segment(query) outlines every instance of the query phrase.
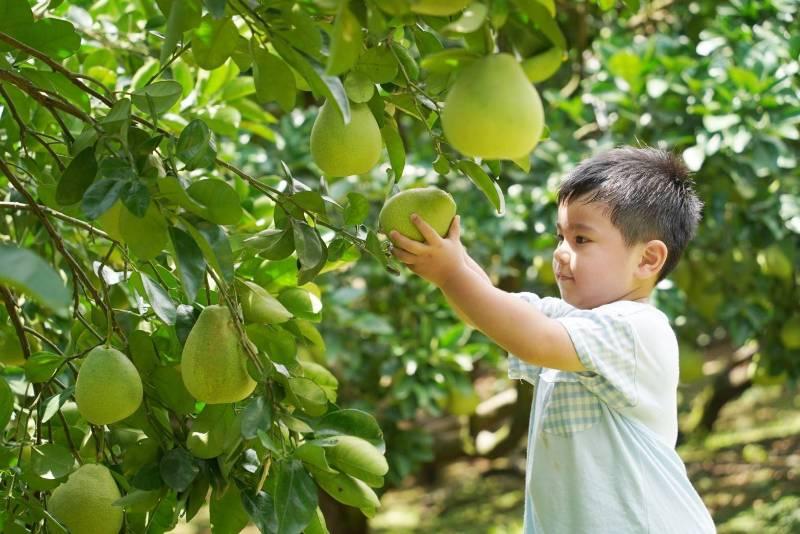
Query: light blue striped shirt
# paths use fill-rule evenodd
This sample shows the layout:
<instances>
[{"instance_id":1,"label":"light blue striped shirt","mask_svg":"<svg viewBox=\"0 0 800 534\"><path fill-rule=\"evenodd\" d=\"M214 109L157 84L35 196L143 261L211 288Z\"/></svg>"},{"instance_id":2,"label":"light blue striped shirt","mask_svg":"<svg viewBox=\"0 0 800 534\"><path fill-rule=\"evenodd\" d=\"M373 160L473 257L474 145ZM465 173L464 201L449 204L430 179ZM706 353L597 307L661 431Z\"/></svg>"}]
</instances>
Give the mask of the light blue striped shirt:
<instances>
[{"instance_id":1,"label":"light blue striped shirt","mask_svg":"<svg viewBox=\"0 0 800 534\"><path fill-rule=\"evenodd\" d=\"M586 371L575 373L534 366L509 353L509 378L527 380L535 389L531 410L527 452L524 522L525 534L582 534L603 533L702 534L716 532L711 516L689 480L683 463L675 450L677 424L678 343L666 316L652 305L630 301L619 301L590 310L576 309L559 298L541 298L531 292L515 294L564 326Z\"/></svg>"}]
</instances>

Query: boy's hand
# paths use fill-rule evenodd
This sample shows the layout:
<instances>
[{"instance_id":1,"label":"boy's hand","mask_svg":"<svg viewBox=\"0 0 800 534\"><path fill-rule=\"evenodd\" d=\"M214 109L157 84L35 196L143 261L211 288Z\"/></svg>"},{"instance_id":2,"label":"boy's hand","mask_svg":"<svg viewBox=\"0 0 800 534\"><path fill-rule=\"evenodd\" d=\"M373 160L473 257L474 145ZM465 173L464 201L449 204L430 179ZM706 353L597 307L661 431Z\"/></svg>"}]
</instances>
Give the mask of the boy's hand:
<instances>
[{"instance_id":1,"label":"boy's hand","mask_svg":"<svg viewBox=\"0 0 800 534\"><path fill-rule=\"evenodd\" d=\"M460 241L460 216L456 216L451 223L447 236L443 238L429 225L422 218L412 214L411 219L424 238L426 242L419 242L406 237L396 231L392 231L389 236L395 246L392 252L394 256L407 265L411 271L439 287L443 285L450 276L461 269L468 268L465 259L466 253Z\"/></svg>"}]
</instances>

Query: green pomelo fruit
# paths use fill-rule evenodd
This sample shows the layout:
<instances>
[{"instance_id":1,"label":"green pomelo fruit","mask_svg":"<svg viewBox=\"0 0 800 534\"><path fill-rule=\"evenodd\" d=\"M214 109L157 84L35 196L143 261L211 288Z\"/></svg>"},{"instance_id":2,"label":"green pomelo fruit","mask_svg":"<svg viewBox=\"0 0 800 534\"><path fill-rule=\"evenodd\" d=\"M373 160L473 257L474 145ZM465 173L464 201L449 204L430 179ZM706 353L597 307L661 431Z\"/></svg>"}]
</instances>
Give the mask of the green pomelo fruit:
<instances>
[{"instance_id":1,"label":"green pomelo fruit","mask_svg":"<svg viewBox=\"0 0 800 534\"><path fill-rule=\"evenodd\" d=\"M470 4L472 0L410 0L410 8L414 13L426 15L439 16L448 16L457 13L461 11Z\"/></svg>"},{"instance_id":2,"label":"green pomelo fruit","mask_svg":"<svg viewBox=\"0 0 800 534\"><path fill-rule=\"evenodd\" d=\"M97 425L110 424L121 420L133 414L142 402L143 388L140 376L134 364L121 352L111 347L99 346L91 350L79 370L75 388L75 399L81 415L88 421Z\"/></svg>"},{"instance_id":3,"label":"green pomelo fruit","mask_svg":"<svg viewBox=\"0 0 800 534\"><path fill-rule=\"evenodd\" d=\"M385 235L389 236L391 231L395 230L411 239L422 242L424 238L410 218L412 213L416 213L442 237L446 236L456 212L456 203L450 194L440 189L432 187L416 188L403 191L389 198L385 203L379 214L379 222L381 229Z\"/></svg>"},{"instance_id":4,"label":"green pomelo fruit","mask_svg":"<svg viewBox=\"0 0 800 534\"><path fill-rule=\"evenodd\" d=\"M122 201L117 200L110 208L98 217L97 221L99 226L113 239L117 241L123 242L124 238L120 230L120 217L123 207Z\"/></svg>"},{"instance_id":5,"label":"green pomelo fruit","mask_svg":"<svg viewBox=\"0 0 800 534\"><path fill-rule=\"evenodd\" d=\"M331 447L325 447L325 454L330 464L347 474L360 479L372 476L377 476L381 477L387 474L389 467L385 457L370 442L355 436L341 435L335 437L337 444Z\"/></svg>"},{"instance_id":6,"label":"green pomelo fruit","mask_svg":"<svg viewBox=\"0 0 800 534\"><path fill-rule=\"evenodd\" d=\"M293 314L285 308L281 302L259 285L249 281L237 281L237 289L239 290L240 300L245 321L249 323L275 324L285 322L292 318Z\"/></svg>"},{"instance_id":7,"label":"green pomelo fruit","mask_svg":"<svg viewBox=\"0 0 800 534\"><path fill-rule=\"evenodd\" d=\"M368 172L378 163L381 154L382 142L380 130L367 104L354 104L350 105L351 119L346 126L339 112L333 105L326 101L321 108L312 128L310 143L311 154L314 161L325 174L334 177L361 174Z\"/></svg>"},{"instance_id":8,"label":"green pomelo fruit","mask_svg":"<svg viewBox=\"0 0 800 534\"><path fill-rule=\"evenodd\" d=\"M800 314L796 314L784 323L781 329L780 336L783 346L789 349L796 349L800 348Z\"/></svg>"},{"instance_id":9,"label":"green pomelo fruit","mask_svg":"<svg viewBox=\"0 0 800 534\"><path fill-rule=\"evenodd\" d=\"M533 83L541 82L549 78L558 71L565 57L565 52L561 49L557 47L553 47L548 50L522 61L521 66L526 75L528 80Z\"/></svg>"},{"instance_id":10,"label":"green pomelo fruit","mask_svg":"<svg viewBox=\"0 0 800 534\"><path fill-rule=\"evenodd\" d=\"M151 201L143 217L138 217L129 211L126 207L122 206L119 218L119 228L123 239L135 256L144 261L155 258L168 243L168 225L166 220L155 203Z\"/></svg>"},{"instance_id":11,"label":"green pomelo fruit","mask_svg":"<svg viewBox=\"0 0 800 534\"><path fill-rule=\"evenodd\" d=\"M187 449L195 456L202 459L209 459L218 456L224 452L228 434L234 430L235 414L231 405L208 405L204 409L192 423L191 430L187 439Z\"/></svg>"},{"instance_id":12,"label":"green pomelo fruit","mask_svg":"<svg viewBox=\"0 0 800 534\"><path fill-rule=\"evenodd\" d=\"M181 367L183 381L187 389L195 399L211 404L217 404L237 402L248 397L256 387L256 383L249 375L246 368L246 354L241 343L230 313L226 306L210 305L203 310L188 336L183 349Z\"/></svg>"},{"instance_id":13,"label":"green pomelo fruit","mask_svg":"<svg viewBox=\"0 0 800 534\"><path fill-rule=\"evenodd\" d=\"M66 482L55 489L48 503L48 511L73 534L117 534L122 526L123 520L123 508L111 504L122 496L108 468L98 464L85 464L69 476Z\"/></svg>"},{"instance_id":14,"label":"green pomelo fruit","mask_svg":"<svg viewBox=\"0 0 800 534\"><path fill-rule=\"evenodd\" d=\"M461 71L446 98L441 118L445 135L452 146L465 155L487 159L518 159L530 153L541 138L544 122L544 114L541 101L537 92L514 57L508 54L500 53L472 62Z\"/></svg>"}]
</instances>

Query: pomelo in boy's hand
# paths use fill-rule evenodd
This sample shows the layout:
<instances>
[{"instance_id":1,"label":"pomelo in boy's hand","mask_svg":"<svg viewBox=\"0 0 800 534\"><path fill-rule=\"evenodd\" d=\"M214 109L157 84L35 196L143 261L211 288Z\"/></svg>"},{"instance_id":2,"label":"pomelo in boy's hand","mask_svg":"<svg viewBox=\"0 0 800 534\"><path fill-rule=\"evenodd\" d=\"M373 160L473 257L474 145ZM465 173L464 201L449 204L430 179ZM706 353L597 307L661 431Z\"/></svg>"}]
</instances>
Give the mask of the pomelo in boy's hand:
<instances>
[{"instance_id":1,"label":"pomelo in boy's hand","mask_svg":"<svg viewBox=\"0 0 800 534\"><path fill-rule=\"evenodd\" d=\"M372 113L366 104L350 104L350 122L345 125L341 115L334 105L326 101L321 108L312 128L310 143L311 154L314 161L325 174L335 177L367 173L378 163L381 154L382 142L380 130Z\"/></svg>"},{"instance_id":2,"label":"pomelo in boy's hand","mask_svg":"<svg viewBox=\"0 0 800 534\"><path fill-rule=\"evenodd\" d=\"M461 71L446 98L441 118L444 133L449 143L464 155L486 159L505 159L514 160L529 154L540 140L544 123L544 114L540 97L516 59L508 53L500 53L475 60Z\"/></svg>"},{"instance_id":3,"label":"pomelo in boy's hand","mask_svg":"<svg viewBox=\"0 0 800 534\"><path fill-rule=\"evenodd\" d=\"M73 534L117 534L122 527L124 511L122 507L111 504L122 497L109 469L100 464L85 464L70 475L66 482L57 487L50 498L47 507L49 512Z\"/></svg>"},{"instance_id":4,"label":"pomelo in boy's hand","mask_svg":"<svg viewBox=\"0 0 800 534\"><path fill-rule=\"evenodd\" d=\"M450 194L436 187L428 187L409 189L396 194L388 199L381 210L379 216L380 229L389 237L391 231L396 230L403 235L417 241L424 242L424 238L410 218L412 213L416 213L442 237L446 236L456 212L456 203Z\"/></svg>"},{"instance_id":5,"label":"pomelo in boy's hand","mask_svg":"<svg viewBox=\"0 0 800 534\"><path fill-rule=\"evenodd\" d=\"M143 386L138 371L132 362L120 351L112 347L98 346L91 350L79 369L75 387L75 398L78 410L85 419L91 423L98 425L111 424L126 418L134 413L139 407L143 398Z\"/></svg>"}]
</instances>

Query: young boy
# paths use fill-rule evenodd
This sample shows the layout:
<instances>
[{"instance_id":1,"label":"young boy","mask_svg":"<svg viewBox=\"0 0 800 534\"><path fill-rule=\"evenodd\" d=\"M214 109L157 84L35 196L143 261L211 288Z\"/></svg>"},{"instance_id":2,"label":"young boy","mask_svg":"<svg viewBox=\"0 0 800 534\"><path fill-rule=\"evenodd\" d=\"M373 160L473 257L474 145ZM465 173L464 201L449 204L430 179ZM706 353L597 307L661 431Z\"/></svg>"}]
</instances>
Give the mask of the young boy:
<instances>
[{"instance_id":1,"label":"young boy","mask_svg":"<svg viewBox=\"0 0 800 534\"><path fill-rule=\"evenodd\" d=\"M715 532L714 522L686 475L685 467L674 449L677 435L678 342L666 316L648 302L654 286L674 269L701 218L701 206L683 162L661 149L624 147L608 151L581 163L565 178L558 191L557 246L552 260L561 298L540 297L532 293L508 293L496 288L460 244L460 218L455 218L445 239L423 221L411 217L427 241L420 243L393 232L394 255L415 273L438 286L459 316L509 352L509 377L527 381L535 387L528 439L525 497L524 532L552 534L621 533L686 534Z\"/></svg>"}]
</instances>

